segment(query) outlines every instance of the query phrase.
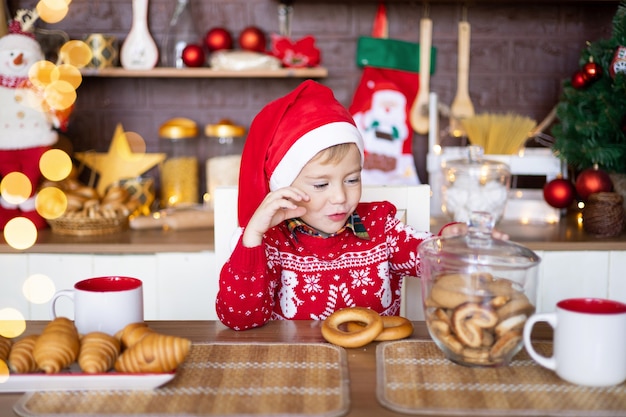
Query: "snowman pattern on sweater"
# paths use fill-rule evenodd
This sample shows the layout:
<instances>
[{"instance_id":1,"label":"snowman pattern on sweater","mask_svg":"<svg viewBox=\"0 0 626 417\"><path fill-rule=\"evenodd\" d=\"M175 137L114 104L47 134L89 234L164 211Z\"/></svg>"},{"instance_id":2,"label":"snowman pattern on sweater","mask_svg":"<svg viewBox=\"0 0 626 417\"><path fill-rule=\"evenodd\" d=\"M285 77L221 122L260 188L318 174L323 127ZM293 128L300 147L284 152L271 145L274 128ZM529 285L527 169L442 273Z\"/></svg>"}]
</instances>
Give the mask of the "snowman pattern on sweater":
<instances>
[{"instance_id":1,"label":"snowman pattern on sweater","mask_svg":"<svg viewBox=\"0 0 626 417\"><path fill-rule=\"evenodd\" d=\"M220 289L216 302L217 315L225 325L237 330L241 330L261 326L269 320L281 319L298 320L322 320L341 308L359 306L371 308L383 315L399 315L402 280L404 276L419 276L421 267L417 253L417 247L423 240L432 236L429 232L419 232L395 219L396 208L389 202L360 203L357 210L369 235L370 240L357 237L350 229L335 236L321 238L297 232L292 234L284 224L271 229L265 235L264 246L245 248L239 241L220 276Z\"/></svg>"}]
</instances>

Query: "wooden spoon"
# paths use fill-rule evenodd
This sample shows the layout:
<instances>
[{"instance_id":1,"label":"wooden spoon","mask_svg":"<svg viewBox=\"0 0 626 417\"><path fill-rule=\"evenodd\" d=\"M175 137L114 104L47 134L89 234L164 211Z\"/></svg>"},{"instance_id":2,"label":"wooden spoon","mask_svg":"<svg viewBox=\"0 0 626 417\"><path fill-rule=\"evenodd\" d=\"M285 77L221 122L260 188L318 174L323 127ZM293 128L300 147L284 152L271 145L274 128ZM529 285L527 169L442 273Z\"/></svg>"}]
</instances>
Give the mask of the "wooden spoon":
<instances>
[{"instance_id":1,"label":"wooden spoon","mask_svg":"<svg viewBox=\"0 0 626 417\"><path fill-rule=\"evenodd\" d=\"M429 129L428 104L429 100L429 82L431 62L432 28L432 20L427 18L420 19L420 53L419 76L419 90L410 110L409 115L409 121L414 131L419 134L426 134Z\"/></svg>"},{"instance_id":2,"label":"wooden spoon","mask_svg":"<svg viewBox=\"0 0 626 417\"><path fill-rule=\"evenodd\" d=\"M458 49L458 69L457 90L456 95L452 103L450 110L450 125L453 136L463 136L463 129L460 120L464 118L475 116L474 107L471 101L468 90L469 69L470 49L470 24L466 21L460 21L458 28L459 32Z\"/></svg>"}]
</instances>

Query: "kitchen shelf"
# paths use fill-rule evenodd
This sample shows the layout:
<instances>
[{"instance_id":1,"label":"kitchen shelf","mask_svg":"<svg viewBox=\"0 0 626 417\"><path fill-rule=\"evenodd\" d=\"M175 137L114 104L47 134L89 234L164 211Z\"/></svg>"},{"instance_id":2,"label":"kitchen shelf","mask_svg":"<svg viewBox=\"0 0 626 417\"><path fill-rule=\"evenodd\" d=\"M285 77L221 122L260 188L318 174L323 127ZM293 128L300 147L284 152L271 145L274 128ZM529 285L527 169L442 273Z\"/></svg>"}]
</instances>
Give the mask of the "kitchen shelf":
<instances>
[{"instance_id":1,"label":"kitchen shelf","mask_svg":"<svg viewBox=\"0 0 626 417\"><path fill-rule=\"evenodd\" d=\"M119 67L114 68L96 69L84 69L81 71L83 76L88 77L133 78L324 78L328 76L328 71L325 67L305 68L284 68L276 70L246 70L236 71L216 70L209 68L188 68L180 69L176 68L158 67L148 70L129 70Z\"/></svg>"}]
</instances>

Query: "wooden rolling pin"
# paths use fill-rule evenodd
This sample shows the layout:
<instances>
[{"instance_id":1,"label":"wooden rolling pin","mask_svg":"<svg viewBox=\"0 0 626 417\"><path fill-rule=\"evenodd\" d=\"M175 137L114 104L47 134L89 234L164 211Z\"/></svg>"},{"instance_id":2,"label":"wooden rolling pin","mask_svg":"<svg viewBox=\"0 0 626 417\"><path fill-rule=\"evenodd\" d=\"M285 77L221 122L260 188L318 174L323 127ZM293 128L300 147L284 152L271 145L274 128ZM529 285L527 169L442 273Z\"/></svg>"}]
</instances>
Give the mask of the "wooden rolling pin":
<instances>
[{"instance_id":1,"label":"wooden rolling pin","mask_svg":"<svg viewBox=\"0 0 626 417\"><path fill-rule=\"evenodd\" d=\"M130 228L135 230L156 229L162 228L176 230L182 230L198 228L212 228L214 225L214 214L212 210L187 208L160 212L152 215L135 217L129 221Z\"/></svg>"}]
</instances>

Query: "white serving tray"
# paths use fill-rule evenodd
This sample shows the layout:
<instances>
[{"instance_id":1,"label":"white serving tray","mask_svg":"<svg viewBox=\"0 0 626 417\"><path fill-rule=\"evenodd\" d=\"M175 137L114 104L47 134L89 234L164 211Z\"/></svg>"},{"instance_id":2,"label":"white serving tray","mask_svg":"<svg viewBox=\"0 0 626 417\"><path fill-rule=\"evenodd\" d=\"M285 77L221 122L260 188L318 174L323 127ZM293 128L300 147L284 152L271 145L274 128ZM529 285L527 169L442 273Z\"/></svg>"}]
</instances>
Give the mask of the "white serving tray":
<instances>
[{"instance_id":1,"label":"white serving tray","mask_svg":"<svg viewBox=\"0 0 626 417\"><path fill-rule=\"evenodd\" d=\"M7 378L0 378L0 393L16 393L38 391L77 391L100 390L149 390L154 389L174 379L175 373L121 373L113 372L98 374L89 374L78 372L64 372L50 375L41 373L33 374L12 374Z\"/></svg>"}]
</instances>

